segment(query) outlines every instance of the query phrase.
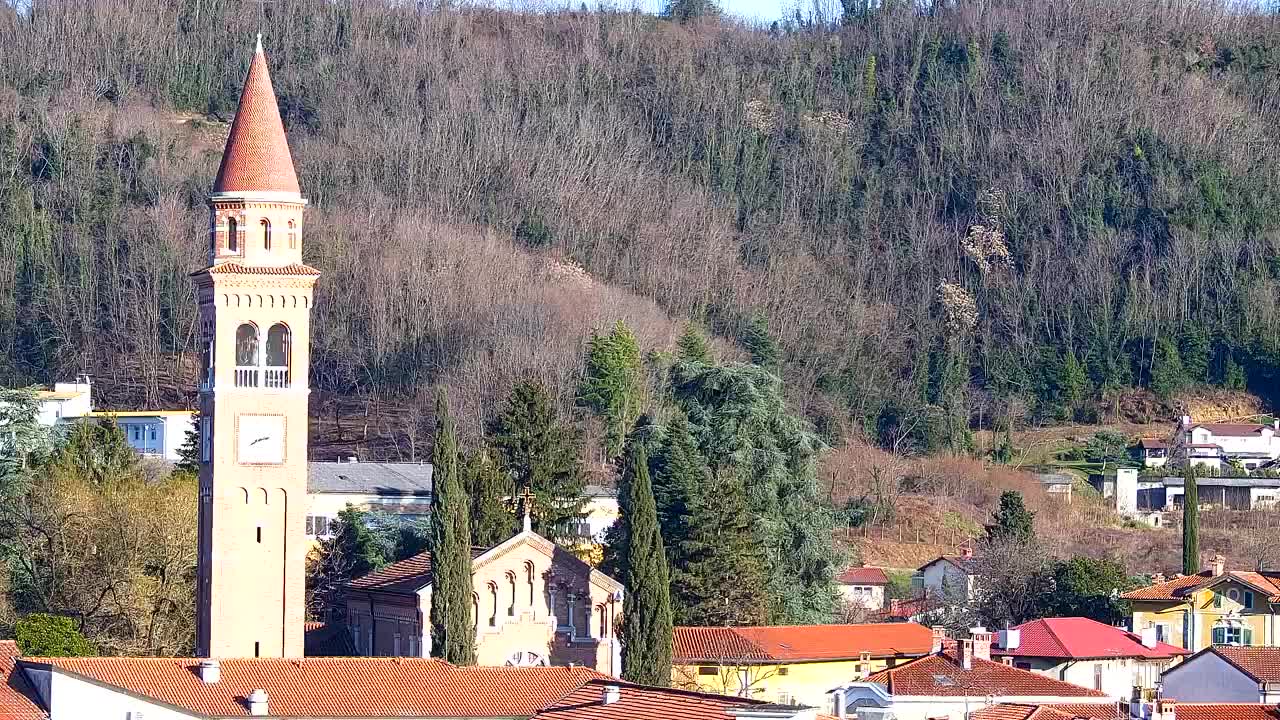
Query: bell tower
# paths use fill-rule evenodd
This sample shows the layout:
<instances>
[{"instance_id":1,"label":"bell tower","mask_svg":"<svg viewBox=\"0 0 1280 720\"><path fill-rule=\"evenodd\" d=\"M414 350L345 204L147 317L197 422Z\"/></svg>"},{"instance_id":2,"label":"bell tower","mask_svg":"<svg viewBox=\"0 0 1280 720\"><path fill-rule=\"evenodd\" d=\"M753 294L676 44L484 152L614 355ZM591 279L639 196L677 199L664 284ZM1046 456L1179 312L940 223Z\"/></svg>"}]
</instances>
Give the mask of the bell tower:
<instances>
[{"instance_id":1,"label":"bell tower","mask_svg":"<svg viewBox=\"0 0 1280 720\"><path fill-rule=\"evenodd\" d=\"M259 36L215 183L208 200L210 214L208 267L193 274L200 308L200 335L204 358L200 383L201 443L197 609L197 655L218 658L303 656L305 534L308 431L309 324L313 287L320 272L302 263L303 199L301 195Z\"/></svg>"}]
</instances>

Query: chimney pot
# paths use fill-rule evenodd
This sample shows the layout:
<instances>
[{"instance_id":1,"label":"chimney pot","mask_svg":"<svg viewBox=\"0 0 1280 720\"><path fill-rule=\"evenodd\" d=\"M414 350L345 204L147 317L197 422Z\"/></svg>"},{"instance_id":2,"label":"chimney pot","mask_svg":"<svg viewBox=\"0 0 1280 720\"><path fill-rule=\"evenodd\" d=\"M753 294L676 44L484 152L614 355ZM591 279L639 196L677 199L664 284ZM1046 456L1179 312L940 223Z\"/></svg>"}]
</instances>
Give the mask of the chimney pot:
<instances>
[{"instance_id":1,"label":"chimney pot","mask_svg":"<svg viewBox=\"0 0 1280 720\"><path fill-rule=\"evenodd\" d=\"M1153 627L1142 628L1140 636L1142 645L1146 648L1150 649L1155 648L1158 642L1157 637L1157 629Z\"/></svg>"},{"instance_id":2,"label":"chimney pot","mask_svg":"<svg viewBox=\"0 0 1280 720\"><path fill-rule=\"evenodd\" d=\"M971 638L960 641L960 646L962 666L964 670L972 670L974 649L974 642Z\"/></svg>"},{"instance_id":3,"label":"chimney pot","mask_svg":"<svg viewBox=\"0 0 1280 720\"><path fill-rule=\"evenodd\" d=\"M932 644L931 653L935 654L941 652L943 648L944 641L946 638L946 628L941 626L934 626L931 628L932 638Z\"/></svg>"},{"instance_id":4,"label":"chimney pot","mask_svg":"<svg viewBox=\"0 0 1280 720\"><path fill-rule=\"evenodd\" d=\"M1220 552L1213 557L1212 564L1212 573L1213 577L1219 577L1225 572L1225 557Z\"/></svg>"},{"instance_id":5,"label":"chimney pot","mask_svg":"<svg viewBox=\"0 0 1280 720\"><path fill-rule=\"evenodd\" d=\"M248 697L249 713L252 716L264 716L268 715L268 696L264 689L259 688L254 690Z\"/></svg>"},{"instance_id":6,"label":"chimney pot","mask_svg":"<svg viewBox=\"0 0 1280 720\"><path fill-rule=\"evenodd\" d=\"M1163 573L1159 572L1152 574L1151 578L1153 584L1159 584L1165 582L1166 579Z\"/></svg>"},{"instance_id":7,"label":"chimney pot","mask_svg":"<svg viewBox=\"0 0 1280 720\"><path fill-rule=\"evenodd\" d=\"M620 686L611 684L603 685L602 694L602 699L601 701L603 705L609 705L614 704L620 701Z\"/></svg>"},{"instance_id":8,"label":"chimney pot","mask_svg":"<svg viewBox=\"0 0 1280 720\"><path fill-rule=\"evenodd\" d=\"M992 641L992 633L983 627L974 627L970 632L973 645L973 655L979 659L990 660L990 652Z\"/></svg>"},{"instance_id":9,"label":"chimney pot","mask_svg":"<svg viewBox=\"0 0 1280 720\"><path fill-rule=\"evenodd\" d=\"M203 683L210 684L217 684L220 680L220 664L218 660L214 659L207 659L201 661L198 666L197 671L199 677Z\"/></svg>"}]
</instances>

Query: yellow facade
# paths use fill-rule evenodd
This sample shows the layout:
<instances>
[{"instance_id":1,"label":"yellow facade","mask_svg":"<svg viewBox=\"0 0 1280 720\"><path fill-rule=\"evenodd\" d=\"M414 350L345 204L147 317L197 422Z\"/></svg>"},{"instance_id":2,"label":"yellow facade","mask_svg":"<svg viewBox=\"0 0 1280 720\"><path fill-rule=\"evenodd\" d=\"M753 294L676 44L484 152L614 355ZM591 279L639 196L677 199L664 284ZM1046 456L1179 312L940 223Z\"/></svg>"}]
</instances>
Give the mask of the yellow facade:
<instances>
[{"instance_id":1,"label":"yellow facade","mask_svg":"<svg viewBox=\"0 0 1280 720\"><path fill-rule=\"evenodd\" d=\"M1276 644L1280 639L1280 615L1276 614L1268 600L1267 592L1234 579L1226 579L1190 593L1182 600L1131 600L1134 630L1156 627L1161 630L1160 639L1181 648L1198 651L1212 644L1226 644L1260 646Z\"/></svg>"},{"instance_id":2,"label":"yellow facade","mask_svg":"<svg viewBox=\"0 0 1280 720\"><path fill-rule=\"evenodd\" d=\"M839 685L859 679L862 675L864 663L856 658L835 660L785 663L676 665L673 669L673 687L719 694L749 697L775 703L800 704L821 708L826 706L828 692ZM877 672L899 662L899 657L878 657L868 660L866 674Z\"/></svg>"}]
</instances>

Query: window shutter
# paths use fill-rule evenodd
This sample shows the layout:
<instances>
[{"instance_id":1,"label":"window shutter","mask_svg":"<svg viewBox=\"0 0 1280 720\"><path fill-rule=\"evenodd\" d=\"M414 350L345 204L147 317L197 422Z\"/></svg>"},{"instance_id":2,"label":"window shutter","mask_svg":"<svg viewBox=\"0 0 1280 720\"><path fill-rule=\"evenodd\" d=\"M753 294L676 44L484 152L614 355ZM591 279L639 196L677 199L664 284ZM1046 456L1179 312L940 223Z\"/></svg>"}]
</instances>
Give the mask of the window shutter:
<instances>
[{"instance_id":1,"label":"window shutter","mask_svg":"<svg viewBox=\"0 0 1280 720\"><path fill-rule=\"evenodd\" d=\"M1215 627L1212 632L1213 644L1225 644L1226 640L1225 627Z\"/></svg>"},{"instance_id":2,"label":"window shutter","mask_svg":"<svg viewBox=\"0 0 1280 720\"><path fill-rule=\"evenodd\" d=\"M1252 629L1248 627L1242 628L1241 640L1241 644L1245 646L1252 646Z\"/></svg>"}]
</instances>

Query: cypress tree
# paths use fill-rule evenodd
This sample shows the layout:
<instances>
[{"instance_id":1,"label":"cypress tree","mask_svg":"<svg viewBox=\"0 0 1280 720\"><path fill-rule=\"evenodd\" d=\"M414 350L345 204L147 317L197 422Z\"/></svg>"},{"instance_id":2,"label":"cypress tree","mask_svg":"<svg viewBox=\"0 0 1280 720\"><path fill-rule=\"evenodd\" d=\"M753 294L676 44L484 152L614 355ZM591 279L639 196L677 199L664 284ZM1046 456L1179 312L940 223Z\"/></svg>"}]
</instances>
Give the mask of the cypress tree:
<instances>
[{"instance_id":1,"label":"cypress tree","mask_svg":"<svg viewBox=\"0 0 1280 720\"><path fill-rule=\"evenodd\" d=\"M463 489L458 472L456 437L445 394L441 389L436 398L436 436L433 451L433 573L430 618L432 630L432 654L456 665L474 665L476 661L471 613L472 578L469 521L470 503Z\"/></svg>"},{"instance_id":2,"label":"cypress tree","mask_svg":"<svg viewBox=\"0 0 1280 720\"><path fill-rule=\"evenodd\" d=\"M1182 534L1182 559L1184 575L1193 575L1200 572L1198 518L1198 488L1194 469L1189 462L1184 470L1184 488Z\"/></svg>"},{"instance_id":3,"label":"cypress tree","mask_svg":"<svg viewBox=\"0 0 1280 720\"><path fill-rule=\"evenodd\" d=\"M633 442L629 448L623 479L630 512L628 540L623 562L626 593L622 628L623 650L623 678L628 681L651 686L668 686L671 680L672 646L672 619L668 570L657 517L646 452L642 444Z\"/></svg>"},{"instance_id":4,"label":"cypress tree","mask_svg":"<svg viewBox=\"0 0 1280 720\"><path fill-rule=\"evenodd\" d=\"M514 488L509 476L499 468L488 447L479 447L468 456L463 473L463 477L470 503L471 544L481 547L492 547L513 536L517 525L509 508L505 505L506 499L514 496Z\"/></svg>"},{"instance_id":5,"label":"cypress tree","mask_svg":"<svg viewBox=\"0 0 1280 720\"><path fill-rule=\"evenodd\" d=\"M539 383L522 382L515 385L503 410L490 427L489 443L499 454L502 466L514 482L517 493L527 486L534 494L534 528L540 534L558 543L572 540L572 523L580 517L586 502L584 471L582 467L578 436L572 428L560 422L549 394Z\"/></svg>"}]
</instances>

